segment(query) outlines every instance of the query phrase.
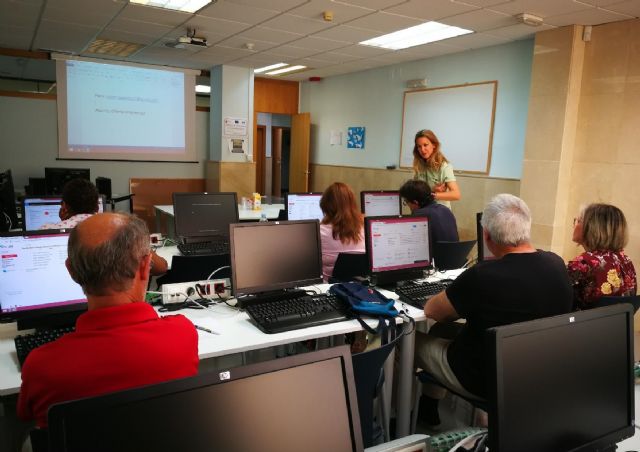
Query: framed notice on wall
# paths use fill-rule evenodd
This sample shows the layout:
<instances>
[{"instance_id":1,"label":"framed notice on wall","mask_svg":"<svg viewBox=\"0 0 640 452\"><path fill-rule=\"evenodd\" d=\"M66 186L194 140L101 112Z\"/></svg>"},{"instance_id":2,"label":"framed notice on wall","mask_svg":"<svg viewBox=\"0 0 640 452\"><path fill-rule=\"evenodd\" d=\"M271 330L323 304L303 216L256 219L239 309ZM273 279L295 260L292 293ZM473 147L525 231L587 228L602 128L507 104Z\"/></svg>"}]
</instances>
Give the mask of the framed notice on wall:
<instances>
[{"instance_id":1,"label":"framed notice on wall","mask_svg":"<svg viewBox=\"0 0 640 452\"><path fill-rule=\"evenodd\" d=\"M441 144L441 150L457 171L488 175L490 170L497 87L497 81L483 82L404 92L403 121L400 155L400 167L412 167L415 134L422 129L430 129L435 133Z\"/></svg>"}]
</instances>

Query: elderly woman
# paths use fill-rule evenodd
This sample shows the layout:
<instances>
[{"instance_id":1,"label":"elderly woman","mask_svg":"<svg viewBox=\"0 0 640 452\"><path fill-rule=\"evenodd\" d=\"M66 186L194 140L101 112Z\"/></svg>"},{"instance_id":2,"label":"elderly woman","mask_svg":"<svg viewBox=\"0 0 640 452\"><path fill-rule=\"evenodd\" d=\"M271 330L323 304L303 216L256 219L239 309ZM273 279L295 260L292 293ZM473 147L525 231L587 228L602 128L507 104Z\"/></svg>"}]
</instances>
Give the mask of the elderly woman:
<instances>
[{"instance_id":1,"label":"elderly woman","mask_svg":"<svg viewBox=\"0 0 640 452\"><path fill-rule=\"evenodd\" d=\"M627 296L636 294L637 286L636 274L633 263L626 255L623 250L628 240L628 233L626 220L622 211L613 205L603 204L590 204L582 209L578 217L574 219L574 228L572 240L583 247L585 251L568 263L568 272L573 285L574 293L574 307L581 309L588 309L595 301L604 296Z\"/></svg>"}]
</instances>

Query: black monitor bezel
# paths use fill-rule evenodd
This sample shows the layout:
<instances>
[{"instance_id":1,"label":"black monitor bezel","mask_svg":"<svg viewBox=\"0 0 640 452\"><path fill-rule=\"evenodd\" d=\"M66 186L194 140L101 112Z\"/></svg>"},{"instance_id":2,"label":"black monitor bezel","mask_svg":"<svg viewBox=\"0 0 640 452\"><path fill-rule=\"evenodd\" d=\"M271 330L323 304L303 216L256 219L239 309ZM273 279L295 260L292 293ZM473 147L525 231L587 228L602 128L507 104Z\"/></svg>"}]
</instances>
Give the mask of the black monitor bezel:
<instances>
[{"instance_id":1,"label":"black monitor bezel","mask_svg":"<svg viewBox=\"0 0 640 452\"><path fill-rule=\"evenodd\" d=\"M26 220L26 205L29 200L36 199L44 199L42 200L51 199L59 199L62 203L62 195L48 195L42 196L30 195L22 198L21 204L23 219L22 224L22 228L23 232L31 232L38 231L38 229L27 229ZM102 213L107 211L107 203L105 195L100 194L98 197L98 210L96 213ZM103 210L104 211L100 212L99 208L100 204L100 201L102 201ZM61 221L58 217L58 221L53 221L50 223L57 223Z\"/></svg>"},{"instance_id":2,"label":"black monitor bezel","mask_svg":"<svg viewBox=\"0 0 640 452\"><path fill-rule=\"evenodd\" d=\"M6 183L1 186L2 191L0 191L0 212L2 212L8 216L11 222L11 229L15 229L19 227L19 220L17 215L15 187L11 169L8 169L1 173L0 176L4 176L6 179ZM5 212L5 208L9 210ZM1 222L5 222L3 218Z\"/></svg>"},{"instance_id":3,"label":"black monitor bezel","mask_svg":"<svg viewBox=\"0 0 640 452\"><path fill-rule=\"evenodd\" d=\"M288 204L289 196L295 195L296 196L320 196L320 197L324 194L321 192L295 192L291 193L285 193L284 204L284 208L286 217L286 221L299 221L297 220L289 220L288 213Z\"/></svg>"},{"instance_id":4,"label":"black monitor bezel","mask_svg":"<svg viewBox=\"0 0 640 452\"><path fill-rule=\"evenodd\" d=\"M629 425L603 436L572 450L572 452L598 450L605 450L612 445L635 434L635 388L634 365L634 314L633 307L627 303L621 303L612 306L570 313L488 329L486 333L487 355L488 361L487 372L489 412L489 444L492 451L501 452L500 445L502 419L505 415L501 407L503 378L500 370L502 365L501 354L501 344L503 339L511 336L534 333L581 322L587 322L604 316L626 315L627 319L628 371L627 389L629 402L628 411ZM605 340L603 337L595 340Z\"/></svg>"},{"instance_id":5,"label":"black monitor bezel","mask_svg":"<svg viewBox=\"0 0 640 452\"><path fill-rule=\"evenodd\" d=\"M402 214L402 198L398 190L364 190L360 192L360 199L361 213L366 216L365 207L365 197L367 194L380 195L398 195L398 210L399 214Z\"/></svg>"},{"instance_id":6,"label":"black monitor bezel","mask_svg":"<svg viewBox=\"0 0 640 452\"><path fill-rule=\"evenodd\" d=\"M67 326L75 324L75 319L81 314L87 311L88 307L88 303L86 299L82 302L53 307L16 311L0 312L0 318L4 321L17 321L17 330L22 330L34 328L47 328L52 327ZM27 232L21 231L0 234L1 237L23 236L69 234L71 229L48 229L50 230L31 231Z\"/></svg>"},{"instance_id":7,"label":"black monitor bezel","mask_svg":"<svg viewBox=\"0 0 640 452\"><path fill-rule=\"evenodd\" d=\"M262 222L238 223L230 225L230 250L232 274L232 285L235 297L285 289L290 289L323 283L322 274L322 251L320 237L320 229L318 220L298 220L296 221L280 221ZM247 228L278 227L283 225L302 224L308 224L310 223L315 224L317 241L317 257L318 255L317 268L319 268L318 277L301 280L269 284L258 286L246 287L239 291L237 281L237 266L235 248L236 241L235 236L235 231L240 228ZM288 252L283 249L283 253Z\"/></svg>"},{"instance_id":8,"label":"black monitor bezel","mask_svg":"<svg viewBox=\"0 0 640 452\"><path fill-rule=\"evenodd\" d=\"M172 198L174 213L174 230L177 238L199 238L210 237L215 234L203 232L191 232L188 234L182 234L178 225L179 217L176 207L176 199L183 198L190 196L225 196L229 198L233 198L233 204L235 207L234 212L235 214L233 220L229 223L235 223L239 222L239 212L236 192L175 192L172 194ZM228 237L230 232L227 228L224 237Z\"/></svg>"},{"instance_id":9,"label":"black monitor bezel","mask_svg":"<svg viewBox=\"0 0 640 452\"><path fill-rule=\"evenodd\" d=\"M412 279L420 279L425 269L432 268L433 262L433 246L431 234L431 230L429 218L423 215L399 215L395 216L386 216L364 217L365 222L364 226L365 234L365 251L367 262L367 269L371 278L378 284L387 284ZM426 220L428 229L428 243L429 261L423 266L416 266L411 268L382 271L373 271L373 256L371 252L372 247L371 236L371 223L378 221L393 220L399 220L416 220L421 219Z\"/></svg>"},{"instance_id":10,"label":"black monitor bezel","mask_svg":"<svg viewBox=\"0 0 640 452\"><path fill-rule=\"evenodd\" d=\"M65 186L59 187L59 192L53 192L52 187L51 180L54 176L67 173L82 173L81 175L77 175L72 178L68 178L67 181L77 178L87 179L85 180L91 181L90 172L90 168L80 168L58 167L44 167L45 179L45 186L47 195L61 195Z\"/></svg>"},{"instance_id":11,"label":"black monitor bezel","mask_svg":"<svg viewBox=\"0 0 640 452\"><path fill-rule=\"evenodd\" d=\"M352 445L352 450L359 452L363 451L363 444L351 353L348 346L338 346L244 366L224 371L203 373L195 376L113 393L56 404L48 410L48 432L51 451L65 451L65 428L68 416L91 416L92 412L127 403L132 403L151 398L155 398L217 384L221 384L255 376L271 373L295 367L336 359L340 359L342 367L342 374L345 392L345 399L348 404Z\"/></svg>"}]
</instances>

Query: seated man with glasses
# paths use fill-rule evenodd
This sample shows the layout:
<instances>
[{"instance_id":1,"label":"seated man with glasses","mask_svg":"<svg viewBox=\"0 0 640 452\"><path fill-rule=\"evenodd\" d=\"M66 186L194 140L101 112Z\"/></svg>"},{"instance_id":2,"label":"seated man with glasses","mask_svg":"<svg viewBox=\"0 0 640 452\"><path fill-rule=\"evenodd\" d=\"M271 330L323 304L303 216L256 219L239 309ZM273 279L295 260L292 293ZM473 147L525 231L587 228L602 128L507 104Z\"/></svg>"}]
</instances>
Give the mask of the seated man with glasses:
<instances>
[{"instance_id":1,"label":"seated man with glasses","mask_svg":"<svg viewBox=\"0 0 640 452\"><path fill-rule=\"evenodd\" d=\"M436 202L430 187L424 180L407 180L399 190L400 195L403 199L403 204L408 206L414 216L426 216L429 220L429 224L432 242L444 241L455 242L459 240L456 220L451 210L442 204Z\"/></svg>"}]
</instances>

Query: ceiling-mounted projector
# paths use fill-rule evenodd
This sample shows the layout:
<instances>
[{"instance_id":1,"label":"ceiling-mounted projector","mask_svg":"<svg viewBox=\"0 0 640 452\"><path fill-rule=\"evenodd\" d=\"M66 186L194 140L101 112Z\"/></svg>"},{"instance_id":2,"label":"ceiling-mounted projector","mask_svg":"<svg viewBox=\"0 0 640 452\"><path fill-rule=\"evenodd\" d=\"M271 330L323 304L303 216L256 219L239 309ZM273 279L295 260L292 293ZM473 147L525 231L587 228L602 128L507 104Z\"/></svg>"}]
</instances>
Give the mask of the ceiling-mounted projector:
<instances>
[{"instance_id":1,"label":"ceiling-mounted projector","mask_svg":"<svg viewBox=\"0 0 640 452\"><path fill-rule=\"evenodd\" d=\"M176 41L172 41L165 43L165 46L173 48L186 48L190 46L201 47L208 47L207 41L205 37L201 37L184 35L177 38Z\"/></svg>"}]
</instances>

